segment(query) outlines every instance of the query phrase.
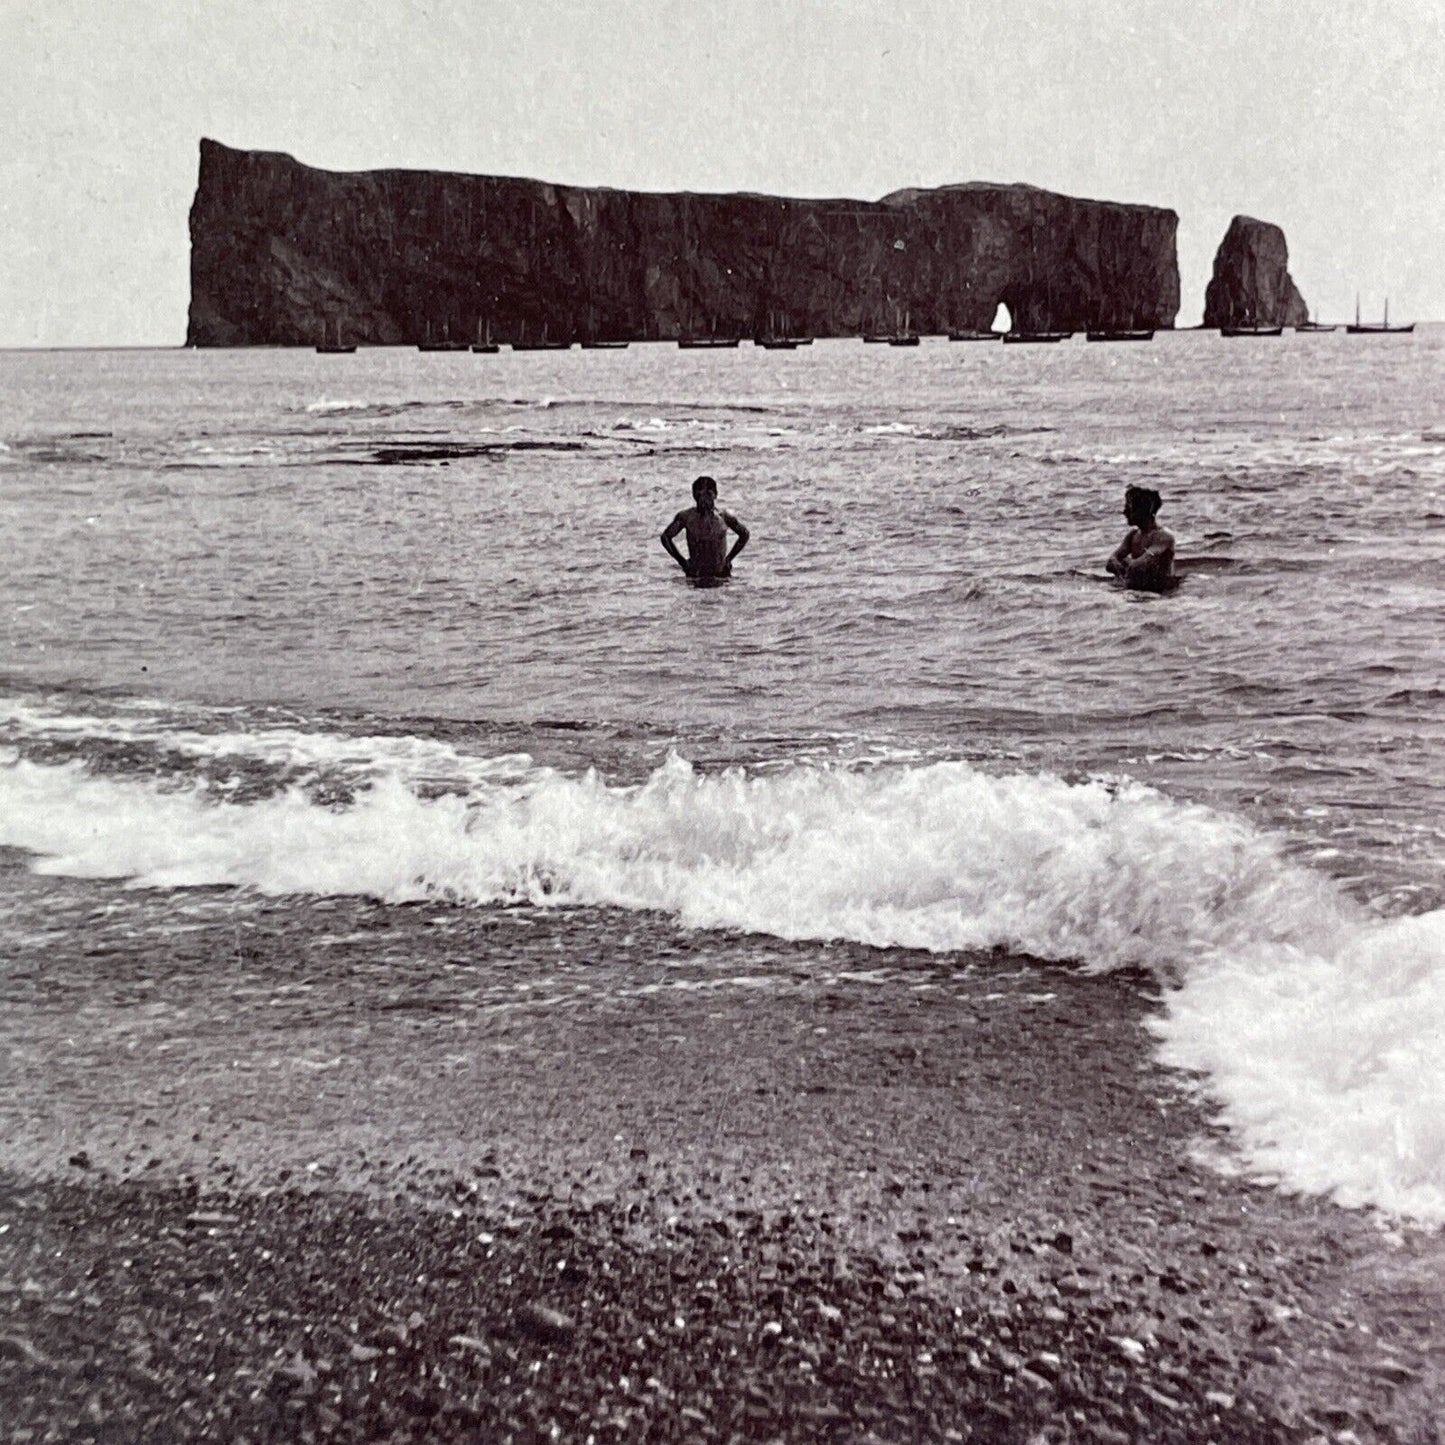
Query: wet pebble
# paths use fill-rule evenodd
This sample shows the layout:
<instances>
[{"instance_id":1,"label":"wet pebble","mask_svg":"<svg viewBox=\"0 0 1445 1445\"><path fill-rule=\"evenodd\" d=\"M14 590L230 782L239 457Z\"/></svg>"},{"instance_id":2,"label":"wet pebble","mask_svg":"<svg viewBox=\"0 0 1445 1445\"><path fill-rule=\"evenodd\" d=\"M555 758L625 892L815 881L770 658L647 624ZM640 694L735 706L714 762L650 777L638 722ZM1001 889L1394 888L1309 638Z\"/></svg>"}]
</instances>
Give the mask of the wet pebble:
<instances>
[{"instance_id":1,"label":"wet pebble","mask_svg":"<svg viewBox=\"0 0 1445 1445\"><path fill-rule=\"evenodd\" d=\"M514 1317L515 1323L522 1332L543 1342L553 1344L564 1343L572 1339L576 1331L576 1324L569 1316L545 1304L530 1302L518 1307Z\"/></svg>"}]
</instances>

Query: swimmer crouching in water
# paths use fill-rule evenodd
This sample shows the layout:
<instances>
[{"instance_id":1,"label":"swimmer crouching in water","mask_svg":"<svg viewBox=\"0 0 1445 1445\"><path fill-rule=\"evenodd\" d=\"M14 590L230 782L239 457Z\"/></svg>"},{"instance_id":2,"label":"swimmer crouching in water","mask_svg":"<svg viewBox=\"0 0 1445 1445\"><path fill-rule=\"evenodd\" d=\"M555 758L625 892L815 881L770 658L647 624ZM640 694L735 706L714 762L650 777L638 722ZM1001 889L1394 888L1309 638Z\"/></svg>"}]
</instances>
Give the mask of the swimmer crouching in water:
<instances>
[{"instance_id":1,"label":"swimmer crouching in water","mask_svg":"<svg viewBox=\"0 0 1445 1445\"><path fill-rule=\"evenodd\" d=\"M1131 589L1164 592L1178 582L1173 569L1175 541L1171 533L1156 524L1155 518L1163 500L1156 490L1130 485L1125 490L1124 515L1131 529L1106 563L1107 570Z\"/></svg>"}]
</instances>

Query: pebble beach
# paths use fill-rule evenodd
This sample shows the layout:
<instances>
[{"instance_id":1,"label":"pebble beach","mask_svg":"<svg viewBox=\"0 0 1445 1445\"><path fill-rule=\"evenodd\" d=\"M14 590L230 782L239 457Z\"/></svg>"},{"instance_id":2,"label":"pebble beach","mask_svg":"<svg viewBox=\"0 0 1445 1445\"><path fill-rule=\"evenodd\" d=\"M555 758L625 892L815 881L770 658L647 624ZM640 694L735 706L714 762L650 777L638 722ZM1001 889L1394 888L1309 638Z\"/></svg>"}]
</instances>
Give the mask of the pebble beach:
<instances>
[{"instance_id":1,"label":"pebble beach","mask_svg":"<svg viewBox=\"0 0 1445 1445\"><path fill-rule=\"evenodd\" d=\"M0 1367L10 1440L908 1440L1431 1441L1443 1411L1439 1239L1221 1174L1199 1160L1214 1131L1183 1079L1151 1062L1146 1030L1159 998L1147 975L1053 971L1041 990L1035 962L998 952L939 957L837 945L825 980L774 943L777 988L720 987L755 941L723 938L703 957L667 921L608 914L560 975L556 921L523 908L488 919L446 908L399 924L381 907L354 902L256 920L239 941L243 963L193 1031L179 1006L237 943L222 915L164 951L105 940L6 969L1 1088ZM489 999L485 981L503 969L535 985L535 1003ZM409 958L393 962L402 926Z\"/></svg>"}]
</instances>

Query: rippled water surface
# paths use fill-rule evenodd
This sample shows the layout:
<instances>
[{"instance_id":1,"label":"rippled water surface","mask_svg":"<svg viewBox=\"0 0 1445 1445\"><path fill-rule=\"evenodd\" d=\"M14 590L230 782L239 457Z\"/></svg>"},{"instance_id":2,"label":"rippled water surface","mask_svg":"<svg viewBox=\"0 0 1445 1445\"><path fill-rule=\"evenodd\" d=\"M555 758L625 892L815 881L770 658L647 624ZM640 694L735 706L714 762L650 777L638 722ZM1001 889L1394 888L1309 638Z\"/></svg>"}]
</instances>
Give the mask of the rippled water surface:
<instances>
[{"instance_id":1,"label":"rippled water surface","mask_svg":"<svg viewBox=\"0 0 1445 1445\"><path fill-rule=\"evenodd\" d=\"M335 358L297 351L5 354L0 488L11 542L0 641L11 677L182 700L352 710L398 718L589 724L639 743L600 752L621 773L676 739L702 759L738 760L872 746L1088 771L1120 769L1186 795L1238 808L1342 859L1330 866L1380 888L1434 889L1442 856L1441 642L1445 572L1445 332L1426 328L1413 337L1288 336L1274 343L1184 332L1144 346L1013 348L931 342L912 352L833 341L793 353L670 350L482 356L373 351ZM690 589L655 540L703 471L754 533L733 585L713 593ZM1162 600L1117 592L1099 566L1122 532L1120 493L1128 481L1156 486L1191 573L1179 594Z\"/></svg>"}]
</instances>

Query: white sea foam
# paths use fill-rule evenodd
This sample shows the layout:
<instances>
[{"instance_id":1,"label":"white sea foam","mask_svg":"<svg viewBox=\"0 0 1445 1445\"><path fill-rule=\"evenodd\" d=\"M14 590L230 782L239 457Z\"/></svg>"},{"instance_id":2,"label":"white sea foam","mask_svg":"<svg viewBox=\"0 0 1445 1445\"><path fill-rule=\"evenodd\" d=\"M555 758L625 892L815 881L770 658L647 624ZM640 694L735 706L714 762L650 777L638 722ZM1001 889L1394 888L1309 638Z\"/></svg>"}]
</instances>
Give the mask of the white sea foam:
<instances>
[{"instance_id":1,"label":"white sea foam","mask_svg":"<svg viewBox=\"0 0 1445 1445\"><path fill-rule=\"evenodd\" d=\"M306 404L305 412L316 414L327 414L351 411L360 411L368 409L374 404L363 400L335 399L321 398Z\"/></svg>"},{"instance_id":2,"label":"white sea foam","mask_svg":"<svg viewBox=\"0 0 1445 1445\"><path fill-rule=\"evenodd\" d=\"M1292 1188L1329 1194L1344 1204L1375 1204L1391 1212L1445 1223L1445 1073L1440 1066L1440 1042L1445 1022L1445 911L1346 928L1324 951L1270 946L1206 956L1193 966L1160 1026L1166 1061L1202 1071L1255 1168Z\"/></svg>"},{"instance_id":3,"label":"white sea foam","mask_svg":"<svg viewBox=\"0 0 1445 1445\"><path fill-rule=\"evenodd\" d=\"M179 726L156 706L135 707L101 716L53 709L29 700L0 697L0 734L18 742L30 740L91 745L148 744L199 762L234 759L238 762L253 762L294 773L332 773L363 781L384 773L408 785L423 782L465 785L488 779L516 776L531 765L526 754L480 756L461 752L448 743L411 735L351 736L297 728L229 729L222 727L200 730Z\"/></svg>"},{"instance_id":4,"label":"white sea foam","mask_svg":"<svg viewBox=\"0 0 1445 1445\"><path fill-rule=\"evenodd\" d=\"M1278 841L1240 820L1132 784L1070 783L1044 775L991 776L959 762L849 770L808 765L706 776L675 757L636 787L534 767L523 758L450 764L468 777L465 790L429 799L412 787L418 770L397 739L340 740L277 733L271 752L361 765L373 783L345 807L320 805L298 789L241 804L200 783L188 788L11 758L0 770L0 843L32 851L41 872L130 879L145 886L237 885L268 893L363 894L397 902L434 897L664 910L690 926L941 950L1004 945L1049 960L1076 959L1095 969L1142 964L1170 984L1160 1032L1165 1060L1203 1073L1254 1169L1286 1184L1426 1220L1445 1221L1445 1080L1437 1058L1445 1011L1445 914L1385 922L1360 910L1325 879L1287 860ZM254 734L183 735L195 750L255 745Z\"/></svg>"}]
</instances>

